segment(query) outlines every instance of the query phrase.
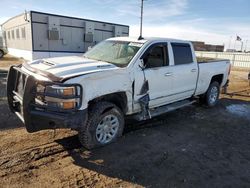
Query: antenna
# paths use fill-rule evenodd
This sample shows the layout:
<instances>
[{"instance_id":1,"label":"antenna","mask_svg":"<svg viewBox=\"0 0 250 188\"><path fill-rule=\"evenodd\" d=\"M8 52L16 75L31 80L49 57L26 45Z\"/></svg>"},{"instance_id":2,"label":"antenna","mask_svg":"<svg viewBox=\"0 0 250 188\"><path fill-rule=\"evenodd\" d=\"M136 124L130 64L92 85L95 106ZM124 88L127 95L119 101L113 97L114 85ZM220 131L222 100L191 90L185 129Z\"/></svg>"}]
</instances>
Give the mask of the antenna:
<instances>
[{"instance_id":1,"label":"antenna","mask_svg":"<svg viewBox=\"0 0 250 188\"><path fill-rule=\"evenodd\" d=\"M27 11L25 9L24 16L24 20L28 22L29 22L27 14Z\"/></svg>"},{"instance_id":2,"label":"antenna","mask_svg":"<svg viewBox=\"0 0 250 188\"><path fill-rule=\"evenodd\" d=\"M141 11L140 24L140 35L138 39L139 40L143 39L142 34L142 29L143 15L143 4L144 0L141 0Z\"/></svg>"}]
</instances>

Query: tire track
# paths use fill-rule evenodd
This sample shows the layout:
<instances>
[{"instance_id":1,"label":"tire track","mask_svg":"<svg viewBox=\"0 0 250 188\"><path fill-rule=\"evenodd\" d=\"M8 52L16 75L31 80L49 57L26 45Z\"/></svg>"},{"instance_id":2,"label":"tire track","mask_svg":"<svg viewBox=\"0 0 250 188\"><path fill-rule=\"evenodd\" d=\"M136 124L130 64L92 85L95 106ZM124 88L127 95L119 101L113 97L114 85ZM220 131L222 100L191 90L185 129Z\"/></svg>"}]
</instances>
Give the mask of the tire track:
<instances>
[{"instance_id":1,"label":"tire track","mask_svg":"<svg viewBox=\"0 0 250 188\"><path fill-rule=\"evenodd\" d=\"M63 139L50 143L27 149L26 150L10 154L0 157L0 177L8 176L9 175L14 173L18 173L32 169L39 168L39 166L45 165L52 162L57 161L69 156L69 151L80 147L80 144L77 144L76 141L75 136Z\"/></svg>"}]
</instances>

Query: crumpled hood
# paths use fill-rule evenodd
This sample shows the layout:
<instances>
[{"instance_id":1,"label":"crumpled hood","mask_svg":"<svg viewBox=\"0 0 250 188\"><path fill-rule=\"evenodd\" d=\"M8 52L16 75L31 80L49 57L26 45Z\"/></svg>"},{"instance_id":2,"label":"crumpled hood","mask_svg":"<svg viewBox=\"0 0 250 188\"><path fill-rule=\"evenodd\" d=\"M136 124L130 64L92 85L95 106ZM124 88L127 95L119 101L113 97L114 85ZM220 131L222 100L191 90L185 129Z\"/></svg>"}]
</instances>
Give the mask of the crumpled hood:
<instances>
[{"instance_id":1,"label":"crumpled hood","mask_svg":"<svg viewBox=\"0 0 250 188\"><path fill-rule=\"evenodd\" d=\"M32 62L28 63L28 65L32 68L40 71L45 72L51 75L53 75L62 79L66 79L68 78L86 74L91 73L108 70L113 69L118 69L118 67L112 64L105 62L89 59L79 56L65 56L67 57L45 58L47 59L36 60Z\"/></svg>"}]
</instances>

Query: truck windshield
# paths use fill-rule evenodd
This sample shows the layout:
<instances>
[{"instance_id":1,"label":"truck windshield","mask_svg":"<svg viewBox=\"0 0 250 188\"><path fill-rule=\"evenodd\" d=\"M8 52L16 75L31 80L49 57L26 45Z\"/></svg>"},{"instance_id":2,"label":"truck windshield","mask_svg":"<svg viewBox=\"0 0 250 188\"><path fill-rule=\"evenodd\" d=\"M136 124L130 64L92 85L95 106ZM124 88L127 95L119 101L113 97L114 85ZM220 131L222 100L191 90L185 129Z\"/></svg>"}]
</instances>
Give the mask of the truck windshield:
<instances>
[{"instance_id":1,"label":"truck windshield","mask_svg":"<svg viewBox=\"0 0 250 188\"><path fill-rule=\"evenodd\" d=\"M128 65L131 60L135 55L141 47L144 44L140 43L124 41L111 41L107 40L109 41L104 41L98 44L93 48L88 51L84 54L84 57L100 61L104 61L115 65L120 67L124 67Z\"/></svg>"}]
</instances>

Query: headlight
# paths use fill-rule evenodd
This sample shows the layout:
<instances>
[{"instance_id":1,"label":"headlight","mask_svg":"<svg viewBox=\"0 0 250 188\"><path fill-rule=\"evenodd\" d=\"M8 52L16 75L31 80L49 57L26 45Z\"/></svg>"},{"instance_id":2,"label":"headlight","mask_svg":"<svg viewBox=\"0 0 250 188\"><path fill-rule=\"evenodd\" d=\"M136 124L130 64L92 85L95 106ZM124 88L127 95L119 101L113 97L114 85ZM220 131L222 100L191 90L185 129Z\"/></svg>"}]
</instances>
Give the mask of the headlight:
<instances>
[{"instance_id":1,"label":"headlight","mask_svg":"<svg viewBox=\"0 0 250 188\"><path fill-rule=\"evenodd\" d=\"M41 94L42 93L43 93L43 97L42 97L38 95L37 98L38 100L43 102L43 103L49 107L51 107L54 109L59 109L66 110L75 109L80 106L79 105L81 96L80 95L80 86L74 86L76 85L70 86L66 86L54 85L46 86L46 87L38 83L36 91Z\"/></svg>"},{"instance_id":2,"label":"headlight","mask_svg":"<svg viewBox=\"0 0 250 188\"><path fill-rule=\"evenodd\" d=\"M67 96L74 96L78 93L76 93L76 88L72 86L68 87L57 86L53 85L54 86L47 86L46 89L46 93L53 94L51 95Z\"/></svg>"},{"instance_id":3,"label":"headlight","mask_svg":"<svg viewBox=\"0 0 250 188\"><path fill-rule=\"evenodd\" d=\"M43 93L44 93L45 89L45 86L41 85L43 84L38 84L36 90L38 91L36 92Z\"/></svg>"}]
</instances>

